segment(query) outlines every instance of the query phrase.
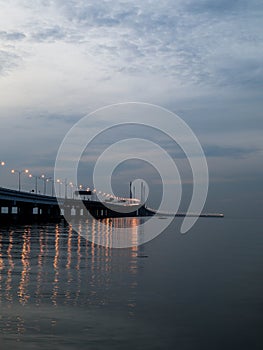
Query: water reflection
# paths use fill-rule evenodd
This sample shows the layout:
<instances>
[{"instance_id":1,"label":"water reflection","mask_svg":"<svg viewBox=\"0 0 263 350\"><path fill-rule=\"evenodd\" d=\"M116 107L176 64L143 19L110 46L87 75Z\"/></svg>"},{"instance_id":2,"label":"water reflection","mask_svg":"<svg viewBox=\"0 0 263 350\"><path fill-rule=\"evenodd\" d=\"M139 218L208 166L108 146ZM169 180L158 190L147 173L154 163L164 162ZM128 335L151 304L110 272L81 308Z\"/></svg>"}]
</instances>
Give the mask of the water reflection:
<instances>
[{"instance_id":1,"label":"water reflection","mask_svg":"<svg viewBox=\"0 0 263 350\"><path fill-rule=\"evenodd\" d=\"M23 305L25 305L30 297L30 292L28 288L29 284L30 276L30 259L31 239L30 241L31 235L30 228L25 228L23 235L23 243L21 255L21 259L22 267L20 283L18 288L18 292L19 302Z\"/></svg>"},{"instance_id":2,"label":"water reflection","mask_svg":"<svg viewBox=\"0 0 263 350\"><path fill-rule=\"evenodd\" d=\"M71 286L72 280L71 262L72 256L72 238L73 230L71 224L68 229L67 251L67 260L66 269L67 273L66 290L65 295L66 301L70 301L71 299L70 284Z\"/></svg>"},{"instance_id":3,"label":"water reflection","mask_svg":"<svg viewBox=\"0 0 263 350\"><path fill-rule=\"evenodd\" d=\"M130 218L126 219L107 219L103 221L92 220L78 223L78 232L86 231L93 237L98 237L100 245L88 241L74 231L73 226L62 223L54 225L38 225L1 229L0 234L0 301L2 313L0 324L6 334L12 333L16 335L17 339L30 327L37 330L41 327L38 315L26 318L22 309L28 310L33 306L39 309L46 307L50 310L64 305L80 307L118 305L119 301L123 296L118 294L119 287L127 291L126 296L127 316L134 317L136 308L136 292L138 272L138 249L136 245L138 234L137 230L138 219ZM109 249L113 225L120 227L128 225L133 228L133 235L134 247L127 249ZM57 327L57 317L50 316L50 327Z\"/></svg>"},{"instance_id":4,"label":"water reflection","mask_svg":"<svg viewBox=\"0 0 263 350\"><path fill-rule=\"evenodd\" d=\"M39 231L39 243L38 262L37 260L38 268L37 274L36 293L36 304L39 305L41 300L41 289L43 270L43 259L45 251L45 246L44 242L45 236L42 228Z\"/></svg>"},{"instance_id":5,"label":"water reflection","mask_svg":"<svg viewBox=\"0 0 263 350\"><path fill-rule=\"evenodd\" d=\"M132 217L130 218L110 218L98 220L87 220L85 225L81 226L77 225L73 222L73 228L78 232L84 237L97 245L112 248L123 248L135 246L144 242L145 230L144 225L141 225L143 222L148 220L144 218L138 218Z\"/></svg>"},{"instance_id":6,"label":"water reflection","mask_svg":"<svg viewBox=\"0 0 263 350\"><path fill-rule=\"evenodd\" d=\"M52 301L55 306L57 305L57 300L59 285L58 287L59 281L59 243L60 233L58 225L56 225L55 230L55 254L53 263L54 271L53 289L52 296Z\"/></svg>"},{"instance_id":7,"label":"water reflection","mask_svg":"<svg viewBox=\"0 0 263 350\"><path fill-rule=\"evenodd\" d=\"M0 232L0 306L2 303L2 284L3 278L2 274L4 267L4 261L2 255L2 235Z\"/></svg>"},{"instance_id":8,"label":"water reflection","mask_svg":"<svg viewBox=\"0 0 263 350\"><path fill-rule=\"evenodd\" d=\"M6 300L10 303L12 303L13 298L12 297L12 273L14 269L14 265L15 267L12 257L13 239L13 232L12 230L9 234L9 243L7 251L8 262L8 266L6 282L6 289L5 287L6 293Z\"/></svg>"}]
</instances>

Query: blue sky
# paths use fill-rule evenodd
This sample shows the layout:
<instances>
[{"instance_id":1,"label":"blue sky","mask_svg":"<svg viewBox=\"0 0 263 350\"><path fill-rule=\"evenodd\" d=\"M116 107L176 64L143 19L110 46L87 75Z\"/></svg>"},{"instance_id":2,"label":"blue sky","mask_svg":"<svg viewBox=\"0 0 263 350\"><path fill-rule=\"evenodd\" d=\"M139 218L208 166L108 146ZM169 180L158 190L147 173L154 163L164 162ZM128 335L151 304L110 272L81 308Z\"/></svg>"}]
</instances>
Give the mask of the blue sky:
<instances>
[{"instance_id":1,"label":"blue sky","mask_svg":"<svg viewBox=\"0 0 263 350\"><path fill-rule=\"evenodd\" d=\"M0 1L0 92L1 158L12 168L29 168L34 172L52 174L57 150L65 134L81 117L97 108L114 103L129 101L138 101L152 103L165 107L176 113L189 124L198 137L207 155L210 174L210 185L214 200L208 198L211 207L221 209L254 200L258 207L262 197L262 163L263 147L262 136L263 120L262 116L263 66L262 26L263 4L261 0L231 0L227 1L203 0L126 1L28 0ZM14 178L9 177L6 169L0 169L3 185L15 186Z\"/></svg>"}]
</instances>

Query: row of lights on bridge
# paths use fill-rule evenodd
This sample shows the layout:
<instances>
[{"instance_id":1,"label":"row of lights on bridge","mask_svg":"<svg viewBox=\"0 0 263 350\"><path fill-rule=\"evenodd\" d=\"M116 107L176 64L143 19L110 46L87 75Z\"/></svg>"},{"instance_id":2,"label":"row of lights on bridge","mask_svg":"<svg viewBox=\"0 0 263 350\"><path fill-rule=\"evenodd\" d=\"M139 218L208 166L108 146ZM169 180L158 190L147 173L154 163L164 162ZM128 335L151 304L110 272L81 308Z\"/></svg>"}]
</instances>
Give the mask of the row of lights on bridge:
<instances>
[{"instance_id":1,"label":"row of lights on bridge","mask_svg":"<svg viewBox=\"0 0 263 350\"><path fill-rule=\"evenodd\" d=\"M40 179L43 180L44 186L44 194L46 194L46 183L50 182L51 184L52 182L52 196L54 195L53 191L54 179L51 177L46 177L46 175L45 174L39 175L34 175L29 172L29 169L20 170L14 169L12 169L11 172L13 174L17 173L18 175L18 186L19 192L21 189L21 175L24 174L28 175L29 178L34 178L35 180L35 191L37 194L38 190L38 181L36 180ZM68 185L72 188L74 187L78 189L82 189L84 187L81 185L78 187L71 182L66 182L59 179L58 178L55 182L59 184L65 184L66 186ZM0 161L1 166L5 166L7 164L3 161Z\"/></svg>"},{"instance_id":2,"label":"row of lights on bridge","mask_svg":"<svg viewBox=\"0 0 263 350\"><path fill-rule=\"evenodd\" d=\"M43 174L39 176L32 175L29 171L29 169L20 170L12 169L11 172L13 174L17 173L18 175L18 190L21 191L21 174L27 174L29 178L35 178L35 192L37 195L38 189L38 181L36 180L40 179L43 180L44 186L44 196L46 193L46 184L47 182L51 182L52 186L51 187L52 194L51 192L52 197L54 193L54 182L53 178L49 177L47 177ZM65 186L65 197L67 197L67 186L69 185L71 189L71 197L74 197L73 190L74 186L77 190L82 190L86 187L86 191L90 191L90 188L82 185L77 186L71 182L63 181L61 179L57 179L55 182L60 185L64 184ZM117 196L93 189L91 193L97 194L104 197L107 199L123 200L127 200L127 198ZM4 161L0 161L1 166L5 166L6 164ZM59 186L59 197L61 197L61 192Z\"/></svg>"}]
</instances>

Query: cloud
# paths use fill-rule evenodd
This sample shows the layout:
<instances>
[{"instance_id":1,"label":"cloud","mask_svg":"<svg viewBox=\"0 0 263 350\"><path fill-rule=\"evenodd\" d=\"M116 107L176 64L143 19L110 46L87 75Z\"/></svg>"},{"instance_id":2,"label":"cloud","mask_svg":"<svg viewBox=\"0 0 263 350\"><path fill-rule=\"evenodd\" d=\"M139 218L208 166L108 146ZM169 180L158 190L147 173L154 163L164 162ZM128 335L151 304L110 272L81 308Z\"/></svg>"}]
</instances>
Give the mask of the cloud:
<instances>
[{"instance_id":1,"label":"cloud","mask_svg":"<svg viewBox=\"0 0 263 350\"><path fill-rule=\"evenodd\" d=\"M18 33L27 31L29 38L33 39L36 44L45 43L62 43L71 46L89 59L89 55L95 57L108 78L114 74L120 74L129 76L150 75L154 74L169 79L174 79L175 84L181 86L195 85L215 87L225 85L247 88L251 88L252 82L246 87L245 81L257 79L256 86L262 82L262 77L260 66L263 54L259 47L262 39L259 15L255 13L254 8L260 9L259 2L253 1L253 6L248 6L246 1L172 1L168 0L160 3L149 1L142 2L138 1L131 2L123 1L103 1L96 3L89 1L81 2L73 0L65 0L32 2L30 6L19 7L27 19Z\"/></svg>"},{"instance_id":2,"label":"cloud","mask_svg":"<svg viewBox=\"0 0 263 350\"><path fill-rule=\"evenodd\" d=\"M9 52L4 50L0 50L0 75L4 75L9 72L17 66L18 66L20 61L20 57L12 52Z\"/></svg>"},{"instance_id":3,"label":"cloud","mask_svg":"<svg viewBox=\"0 0 263 350\"><path fill-rule=\"evenodd\" d=\"M190 1L186 1L186 6L189 11L199 13L207 13L216 15L220 14L224 15L228 13L238 12L242 10L247 10L248 5L248 1L246 0L219 0L221 1L213 0L199 0L198 2L191 0ZM253 1L250 2L258 3L259 2L251 0Z\"/></svg>"},{"instance_id":4,"label":"cloud","mask_svg":"<svg viewBox=\"0 0 263 350\"><path fill-rule=\"evenodd\" d=\"M0 39L8 41L15 41L24 40L22 39L26 38L26 35L24 33L20 32L12 32L0 31Z\"/></svg>"},{"instance_id":5,"label":"cloud","mask_svg":"<svg viewBox=\"0 0 263 350\"><path fill-rule=\"evenodd\" d=\"M52 156L69 127L83 115L101 106L113 103L136 100L159 104L179 113L197 133L204 146L207 156L223 163L238 157L245 163L247 158L256 156L262 140L260 133L262 126L262 89L263 81L262 16L263 8L261 1L232 0L228 1L204 0L124 1L114 1L38 0L6 1L0 0L1 46L0 52L1 130L5 130L5 134L0 140L3 150L8 142L10 134L17 142L19 153L13 144L8 151L14 161L20 162L24 153L28 156L33 153L32 162L36 162L38 154ZM180 159L180 152L168 144L170 153Z\"/></svg>"},{"instance_id":6,"label":"cloud","mask_svg":"<svg viewBox=\"0 0 263 350\"><path fill-rule=\"evenodd\" d=\"M43 31L43 29L35 33L33 33L32 38L34 40L38 42L46 41L51 42L57 41L58 40L62 40L66 38L66 34L62 28L58 26L54 26L54 27L45 28Z\"/></svg>"},{"instance_id":7,"label":"cloud","mask_svg":"<svg viewBox=\"0 0 263 350\"><path fill-rule=\"evenodd\" d=\"M210 157L239 158L243 158L243 159L251 155L255 155L259 154L260 150L259 149L242 147L244 148L238 147L224 147L216 145L206 145L208 146L204 146L204 152L206 156L206 157Z\"/></svg>"}]
</instances>

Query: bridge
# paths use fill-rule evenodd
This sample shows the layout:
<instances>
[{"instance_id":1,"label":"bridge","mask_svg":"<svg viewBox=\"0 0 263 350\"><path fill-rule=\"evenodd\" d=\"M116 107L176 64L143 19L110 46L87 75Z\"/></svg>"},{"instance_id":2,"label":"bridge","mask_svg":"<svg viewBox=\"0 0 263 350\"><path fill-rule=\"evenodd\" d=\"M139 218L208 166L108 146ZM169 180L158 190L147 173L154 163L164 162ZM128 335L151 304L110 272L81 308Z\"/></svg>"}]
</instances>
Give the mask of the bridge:
<instances>
[{"instance_id":1,"label":"bridge","mask_svg":"<svg viewBox=\"0 0 263 350\"><path fill-rule=\"evenodd\" d=\"M153 213L147 211L144 205L140 203L130 203L128 198L126 202L123 198L120 202L104 202L78 198L58 198L41 194L37 194L30 192L19 191L0 187L0 222L33 221L51 221L60 220L64 215L67 217L83 217L85 208L89 211L91 215L97 218L117 217L138 216L142 216L153 215Z\"/></svg>"},{"instance_id":2,"label":"bridge","mask_svg":"<svg viewBox=\"0 0 263 350\"><path fill-rule=\"evenodd\" d=\"M26 192L18 191L0 187L0 222L7 221L12 221L33 219L50 218L50 220L57 219L61 216L59 205L57 199L54 197Z\"/></svg>"},{"instance_id":3,"label":"bridge","mask_svg":"<svg viewBox=\"0 0 263 350\"><path fill-rule=\"evenodd\" d=\"M91 200L86 197L82 198L61 198L28 192L19 191L0 187L0 222L35 221L55 221L60 220L65 216L68 218L78 218L85 217L85 209L87 209L92 216L100 219L112 217L137 217L158 215L162 217L167 216L175 216L180 217L189 216L212 217L222 217L225 215L218 213L203 213L199 215L192 213L166 213L158 212L154 209L148 208L138 200L132 199L124 199L117 201L107 201Z\"/></svg>"}]
</instances>

